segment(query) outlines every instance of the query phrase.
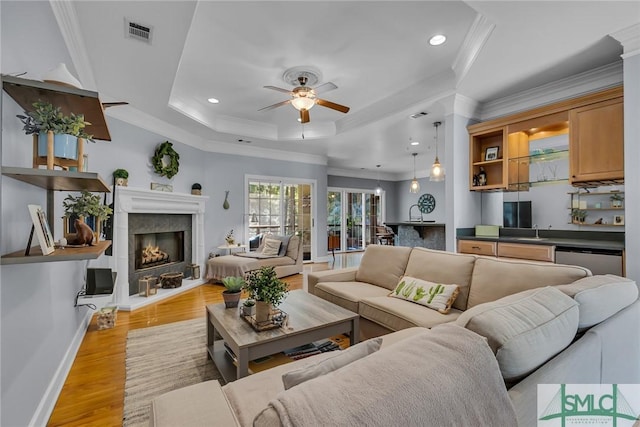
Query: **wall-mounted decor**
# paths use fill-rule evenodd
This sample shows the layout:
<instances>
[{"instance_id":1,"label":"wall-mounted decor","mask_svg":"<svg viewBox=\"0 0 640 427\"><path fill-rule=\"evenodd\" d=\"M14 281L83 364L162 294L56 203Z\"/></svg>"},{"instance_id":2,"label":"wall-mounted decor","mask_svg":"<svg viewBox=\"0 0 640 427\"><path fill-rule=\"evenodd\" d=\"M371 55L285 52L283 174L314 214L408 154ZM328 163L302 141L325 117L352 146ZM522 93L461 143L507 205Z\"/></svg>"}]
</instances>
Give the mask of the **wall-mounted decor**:
<instances>
[{"instance_id":1,"label":"wall-mounted decor","mask_svg":"<svg viewBox=\"0 0 640 427\"><path fill-rule=\"evenodd\" d=\"M168 141L165 141L156 148L154 156L152 158L152 164L156 173L162 176L164 176L170 179L178 173L179 167L179 155L173 148L173 144Z\"/></svg>"},{"instance_id":2,"label":"wall-mounted decor","mask_svg":"<svg viewBox=\"0 0 640 427\"><path fill-rule=\"evenodd\" d=\"M34 230L38 239L43 255L48 255L55 251L53 237L48 224L45 214L40 205L28 205L28 209L33 223L32 233L29 238L29 242L26 249L27 253L24 255L28 255Z\"/></svg>"},{"instance_id":3,"label":"wall-mounted decor","mask_svg":"<svg viewBox=\"0 0 640 427\"><path fill-rule=\"evenodd\" d=\"M164 184L151 182L151 190L167 192L173 192L173 186L169 184Z\"/></svg>"},{"instance_id":4,"label":"wall-mounted decor","mask_svg":"<svg viewBox=\"0 0 640 427\"><path fill-rule=\"evenodd\" d=\"M226 209L224 210L229 209L230 205L228 200L228 196L230 191L228 190L226 190L225 193L225 198L223 204L223 208Z\"/></svg>"},{"instance_id":5,"label":"wall-mounted decor","mask_svg":"<svg viewBox=\"0 0 640 427\"><path fill-rule=\"evenodd\" d=\"M436 203L434 196L427 193L420 196L418 200L418 207L421 213L429 214L435 209Z\"/></svg>"}]
</instances>

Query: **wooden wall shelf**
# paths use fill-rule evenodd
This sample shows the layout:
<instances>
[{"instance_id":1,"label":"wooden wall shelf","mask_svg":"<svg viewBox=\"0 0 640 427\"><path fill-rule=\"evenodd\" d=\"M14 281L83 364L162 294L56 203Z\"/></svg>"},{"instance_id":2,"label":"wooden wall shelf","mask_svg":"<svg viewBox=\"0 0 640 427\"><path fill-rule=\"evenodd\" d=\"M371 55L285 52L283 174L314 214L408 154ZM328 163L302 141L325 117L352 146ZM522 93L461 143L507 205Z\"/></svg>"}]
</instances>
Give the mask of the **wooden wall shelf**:
<instances>
[{"instance_id":1,"label":"wooden wall shelf","mask_svg":"<svg viewBox=\"0 0 640 427\"><path fill-rule=\"evenodd\" d=\"M18 251L4 255L0 259L1 265L21 264L81 260L87 260L96 259L104 253L111 245L111 241L100 241L94 246L90 246L79 248L73 248L57 249L49 255L43 256L39 246L32 247L28 256L24 256L24 250Z\"/></svg>"},{"instance_id":2,"label":"wooden wall shelf","mask_svg":"<svg viewBox=\"0 0 640 427\"><path fill-rule=\"evenodd\" d=\"M97 173L85 172L74 172L58 170L52 170L2 166L2 175L8 176L15 179L47 190L66 191L79 191L86 190L92 192L111 192L108 186Z\"/></svg>"}]
</instances>

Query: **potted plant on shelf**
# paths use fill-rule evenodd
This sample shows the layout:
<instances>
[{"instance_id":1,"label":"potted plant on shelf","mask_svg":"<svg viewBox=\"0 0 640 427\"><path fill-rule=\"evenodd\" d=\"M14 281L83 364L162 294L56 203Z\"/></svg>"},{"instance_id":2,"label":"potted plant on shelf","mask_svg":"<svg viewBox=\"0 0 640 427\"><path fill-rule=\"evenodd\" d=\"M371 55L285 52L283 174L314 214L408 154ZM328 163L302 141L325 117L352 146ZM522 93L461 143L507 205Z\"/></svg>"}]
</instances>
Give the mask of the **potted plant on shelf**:
<instances>
[{"instance_id":1,"label":"potted plant on shelf","mask_svg":"<svg viewBox=\"0 0 640 427\"><path fill-rule=\"evenodd\" d=\"M198 183L194 183L191 188L191 194L194 195L201 195L202 186Z\"/></svg>"},{"instance_id":2,"label":"potted plant on shelf","mask_svg":"<svg viewBox=\"0 0 640 427\"><path fill-rule=\"evenodd\" d=\"M259 323L268 321L272 309L278 306L284 299L288 292L288 285L284 282L277 278L274 267L268 266L249 272L247 275L245 288L249 291L251 298L256 300L256 323Z\"/></svg>"},{"instance_id":3,"label":"potted plant on shelf","mask_svg":"<svg viewBox=\"0 0 640 427\"><path fill-rule=\"evenodd\" d=\"M573 223L582 224L585 220L587 215L587 211L585 210L580 209L576 208L573 208L571 212L572 220Z\"/></svg>"},{"instance_id":4,"label":"potted plant on shelf","mask_svg":"<svg viewBox=\"0 0 640 427\"><path fill-rule=\"evenodd\" d=\"M624 197L621 192L615 192L610 196L611 204L612 208L621 208Z\"/></svg>"},{"instance_id":5,"label":"potted plant on shelf","mask_svg":"<svg viewBox=\"0 0 640 427\"><path fill-rule=\"evenodd\" d=\"M86 126L92 124L84 120L84 115L71 113L66 116L63 114L60 107L55 107L50 103L38 101L32 104L34 108L33 111L25 111L25 115L17 115L24 125L23 129L27 135L33 134L38 135L37 140L37 157L47 157L49 141L50 139L53 149L53 156L58 158L74 160L78 160L78 138L92 141L92 135L88 135L85 131Z\"/></svg>"},{"instance_id":6,"label":"potted plant on shelf","mask_svg":"<svg viewBox=\"0 0 640 427\"><path fill-rule=\"evenodd\" d=\"M228 276L224 278L223 277L222 282L226 289L223 293L222 293L226 308L233 308L237 307L240 299L242 290L245 285L245 281L242 277L236 276Z\"/></svg>"},{"instance_id":7,"label":"potted plant on shelf","mask_svg":"<svg viewBox=\"0 0 640 427\"><path fill-rule=\"evenodd\" d=\"M242 314L245 316L254 316L255 314L256 308L256 304L255 300L251 299L246 299L243 303L242 310Z\"/></svg>"},{"instance_id":8,"label":"potted plant on shelf","mask_svg":"<svg viewBox=\"0 0 640 427\"><path fill-rule=\"evenodd\" d=\"M63 205L65 213L65 229L64 233L66 238L70 228L68 224L72 219L77 219L82 223L86 223L87 220L92 217L94 218L93 230L94 234L94 241L98 243L101 232L101 223L109 217L113 212L109 206L102 204L100 196L85 190L83 190L79 196L68 195L63 201Z\"/></svg>"},{"instance_id":9,"label":"potted plant on shelf","mask_svg":"<svg viewBox=\"0 0 640 427\"><path fill-rule=\"evenodd\" d=\"M127 170L123 169L117 169L113 172L113 176L115 179L115 184L119 186L127 186L128 184L128 178L129 174Z\"/></svg>"}]
</instances>

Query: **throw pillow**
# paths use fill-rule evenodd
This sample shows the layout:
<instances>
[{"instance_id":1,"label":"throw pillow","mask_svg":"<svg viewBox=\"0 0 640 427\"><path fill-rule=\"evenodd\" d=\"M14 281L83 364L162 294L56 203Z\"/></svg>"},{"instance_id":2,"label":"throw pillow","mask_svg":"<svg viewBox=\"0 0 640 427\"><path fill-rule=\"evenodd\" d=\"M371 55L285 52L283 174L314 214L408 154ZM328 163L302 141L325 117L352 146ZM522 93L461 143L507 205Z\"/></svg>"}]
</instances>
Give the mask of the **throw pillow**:
<instances>
[{"instance_id":1,"label":"throw pillow","mask_svg":"<svg viewBox=\"0 0 640 427\"><path fill-rule=\"evenodd\" d=\"M449 313L452 305L459 293L459 286L454 284L439 284L407 276L404 276L390 295L391 296L426 306L443 314Z\"/></svg>"},{"instance_id":2,"label":"throw pillow","mask_svg":"<svg viewBox=\"0 0 640 427\"><path fill-rule=\"evenodd\" d=\"M382 336L364 341L345 350L337 352L337 355L321 361L313 365L303 368L287 372L282 377L285 390L309 380L326 374L336 370L366 356L379 350L382 343Z\"/></svg>"},{"instance_id":3,"label":"throw pillow","mask_svg":"<svg viewBox=\"0 0 640 427\"><path fill-rule=\"evenodd\" d=\"M279 240L265 238L265 243L262 250L262 254L268 256L278 256L280 248L282 242Z\"/></svg>"},{"instance_id":4,"label":"throw pillow","mask_svg":"<svg viewBox=\"0 0 640 427\"><path fill-rule=\"evenodd\" d=\"M544 287L521 292L490 302L477 305L465 311L454 323L487 338L489 345L495 353L503 378L507 381L514 381L530 373L568 346L576 335L579 313L578 303L554 287Z\"/></svg>"}]
</instances>

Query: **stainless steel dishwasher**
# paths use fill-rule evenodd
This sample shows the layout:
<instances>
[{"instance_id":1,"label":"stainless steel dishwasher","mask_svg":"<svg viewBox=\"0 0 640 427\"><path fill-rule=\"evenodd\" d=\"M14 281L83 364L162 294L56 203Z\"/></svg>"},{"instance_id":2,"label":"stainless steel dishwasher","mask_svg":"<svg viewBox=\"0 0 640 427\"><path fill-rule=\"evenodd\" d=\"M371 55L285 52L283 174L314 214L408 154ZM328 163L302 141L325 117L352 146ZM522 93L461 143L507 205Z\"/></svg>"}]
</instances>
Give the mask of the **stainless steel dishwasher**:
<instances>
[{"instance_id":1,"label":"stainless steel dishwasher","mask_svg":"<svg viewBox=\"0 0 640 427\"><path fill-rule=\"evenodd\" d=\"M623 276L623 251L615 249L592 249L556 246L555 261L558 264L566 264L582 266L591 270L593 274L611 274Z\"/></svg>"}]
</instances>

